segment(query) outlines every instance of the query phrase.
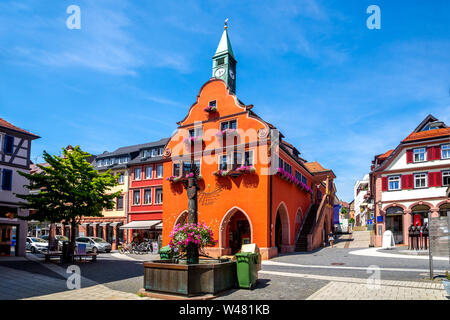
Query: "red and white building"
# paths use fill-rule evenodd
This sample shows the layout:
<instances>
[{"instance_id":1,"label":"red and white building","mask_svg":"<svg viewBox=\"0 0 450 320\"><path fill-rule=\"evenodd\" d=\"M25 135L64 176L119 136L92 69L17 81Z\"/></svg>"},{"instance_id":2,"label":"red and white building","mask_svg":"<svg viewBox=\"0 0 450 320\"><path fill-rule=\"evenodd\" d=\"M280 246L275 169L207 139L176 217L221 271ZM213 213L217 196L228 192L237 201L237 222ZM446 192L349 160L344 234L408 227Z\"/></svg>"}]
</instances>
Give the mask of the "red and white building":
<instances>
[{"instance_id":1,"label":"red and white building","mask_svg":"<svg viewBox=\"0 0 450 320\"><path fill-rule=\"evenodd\" d=\"M382 246L382 235L385 230L392 230L396 244L408 244L408 229L413 223L423 225L431 217L439 217L446 218L450 212L450 129L447 125L431 115L429 115L421 122L417 128L402 141L396 148L381 155L376 156L372 163L370 178L372 192L371 196L374 201L376 228L375 245Z\"/></svg>"},{"instance_id":2,"label":"red and white building","mask_svg":"<svg viewBox=\"0 0 450 320\"><path fill-rule=\"evenodd\" d=\"M128 223L121 228L127 230L129 241L135 237L144 238L161 241L162 227L162 209L163 201L162 197L163 193L163 151L166 144L169 139L162 139L158 141L142 145L139 149L139 154L128 163L129 170L128 205Z\"/></svg>"}]
</instances>

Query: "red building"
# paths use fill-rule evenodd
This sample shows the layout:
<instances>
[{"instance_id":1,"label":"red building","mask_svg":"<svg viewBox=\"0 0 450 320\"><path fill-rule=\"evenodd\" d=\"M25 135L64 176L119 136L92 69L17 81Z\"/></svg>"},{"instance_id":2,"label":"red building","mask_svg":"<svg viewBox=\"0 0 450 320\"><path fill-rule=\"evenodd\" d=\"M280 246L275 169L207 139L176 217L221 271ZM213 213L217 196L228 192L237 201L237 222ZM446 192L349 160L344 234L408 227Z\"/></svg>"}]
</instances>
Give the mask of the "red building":
<instances>
[{"instance_id":1,"label":"red building","mask_svg":"<svg viewBox=\"0 0 450 320\"><path fill-rule=\"evenodd\" d=\"M128 230L128 239L132 240L135 237L144 238L161 241L162 225L162 205L163 157L163 151L168 139L162 139L158 141L142 145L139 150L139 155L129 162L128 212L128 224L121 228Z\"/></svg>"}]
</instances>

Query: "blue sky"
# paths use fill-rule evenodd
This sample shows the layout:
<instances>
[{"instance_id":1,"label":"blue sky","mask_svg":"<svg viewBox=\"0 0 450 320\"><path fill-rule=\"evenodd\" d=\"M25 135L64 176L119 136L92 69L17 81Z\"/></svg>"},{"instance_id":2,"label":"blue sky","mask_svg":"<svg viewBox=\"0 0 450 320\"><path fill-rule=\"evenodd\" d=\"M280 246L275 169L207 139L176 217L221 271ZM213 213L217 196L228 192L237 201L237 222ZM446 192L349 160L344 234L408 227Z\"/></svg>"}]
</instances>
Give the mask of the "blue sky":
<instances>
[{"instance_id":1,"label":"blue sky","mask_svg":"<svg viewBox=\"0 0 450 320\"><path fill-rule=\"evenodd\" d=\"M351 201L354 182L368 172L373 156L395 147L429 113L450 124L450 3L446 1L366 1L362 0L292 1L214 1L22 0L18 1L2 0L0 4L0 117L41 136L33 143L32 161L41 161L42 150L57 154L67 144L79 145L87 151L96 154L122 146L143 143L169 136L176 127L176 121L183 119L203 83L211 77L211 60L223 30L223 19L229 18L229 34L237 61L237 97L248 104L254 104L254 112L279 128L289 142L294 144L308 161L318 161L335 172L339 198ZM366 8L374 3L381 8L381 30L369 30L366 26ZM73 4L81 7L81 30L70 30L66 27L67 7Z\"/></svg>"}]
</instances>

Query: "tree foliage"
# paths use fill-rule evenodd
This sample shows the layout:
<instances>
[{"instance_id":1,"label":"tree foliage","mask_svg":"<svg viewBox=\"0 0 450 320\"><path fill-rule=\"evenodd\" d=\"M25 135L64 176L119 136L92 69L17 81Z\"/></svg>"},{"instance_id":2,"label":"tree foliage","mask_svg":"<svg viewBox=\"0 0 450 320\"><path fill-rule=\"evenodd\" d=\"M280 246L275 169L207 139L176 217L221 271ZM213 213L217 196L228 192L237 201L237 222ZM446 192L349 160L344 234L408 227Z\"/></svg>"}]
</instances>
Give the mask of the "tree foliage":
<instances>
[{"instance_id":1,"label":"tree foliage","mask_svg":"<svg viewBox=\"0 0 450 320\"><path fill-rule=\"evenodd\" d=\"M23 218L29 220L48 221L52 223L62 222L69 223L73 226L79 224L82 216L95 217L102 216L102 209L114 209L115 199L122 192L109 193L109 189L117 185L117 179L112 175L109 170L104 173L99 173L85 160L91 155L81 150L78 145L72 150L63 150L63 157L51 155L44 151L43 157L48 166L37 165L43 172L32 174L20 172L21 175L28 179L29 183L26 188L30 190L29 194L16 195L27 202L20 202L23 208L32 209L35 213Z\"/></svg>"}]
</instances>

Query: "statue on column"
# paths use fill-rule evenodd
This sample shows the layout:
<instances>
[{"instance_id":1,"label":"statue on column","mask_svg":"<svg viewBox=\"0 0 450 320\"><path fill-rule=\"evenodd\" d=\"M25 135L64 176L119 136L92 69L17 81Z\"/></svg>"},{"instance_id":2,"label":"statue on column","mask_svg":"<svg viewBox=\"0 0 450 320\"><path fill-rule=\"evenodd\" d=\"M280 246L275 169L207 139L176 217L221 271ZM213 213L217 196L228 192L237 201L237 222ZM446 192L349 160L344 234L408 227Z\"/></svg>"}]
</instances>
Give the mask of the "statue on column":
<instances>
[{"instance_id":1,"label":"statue on column","mask_svg":"<svg viewBox=\"0 0 450 320\"><path fill-rule=\"evenodd\" d=\"M187 190L188 200L188 224L197 224L198 220L198 201L197 203L199 187L197 181L199 173L199 169L192 160L192 165L188 177L187 181L184 181L184 186ZM192 243L187 246L186 252L187 264L199 264L199 251L198 246Z\"/></svg>"}]
</instances>

